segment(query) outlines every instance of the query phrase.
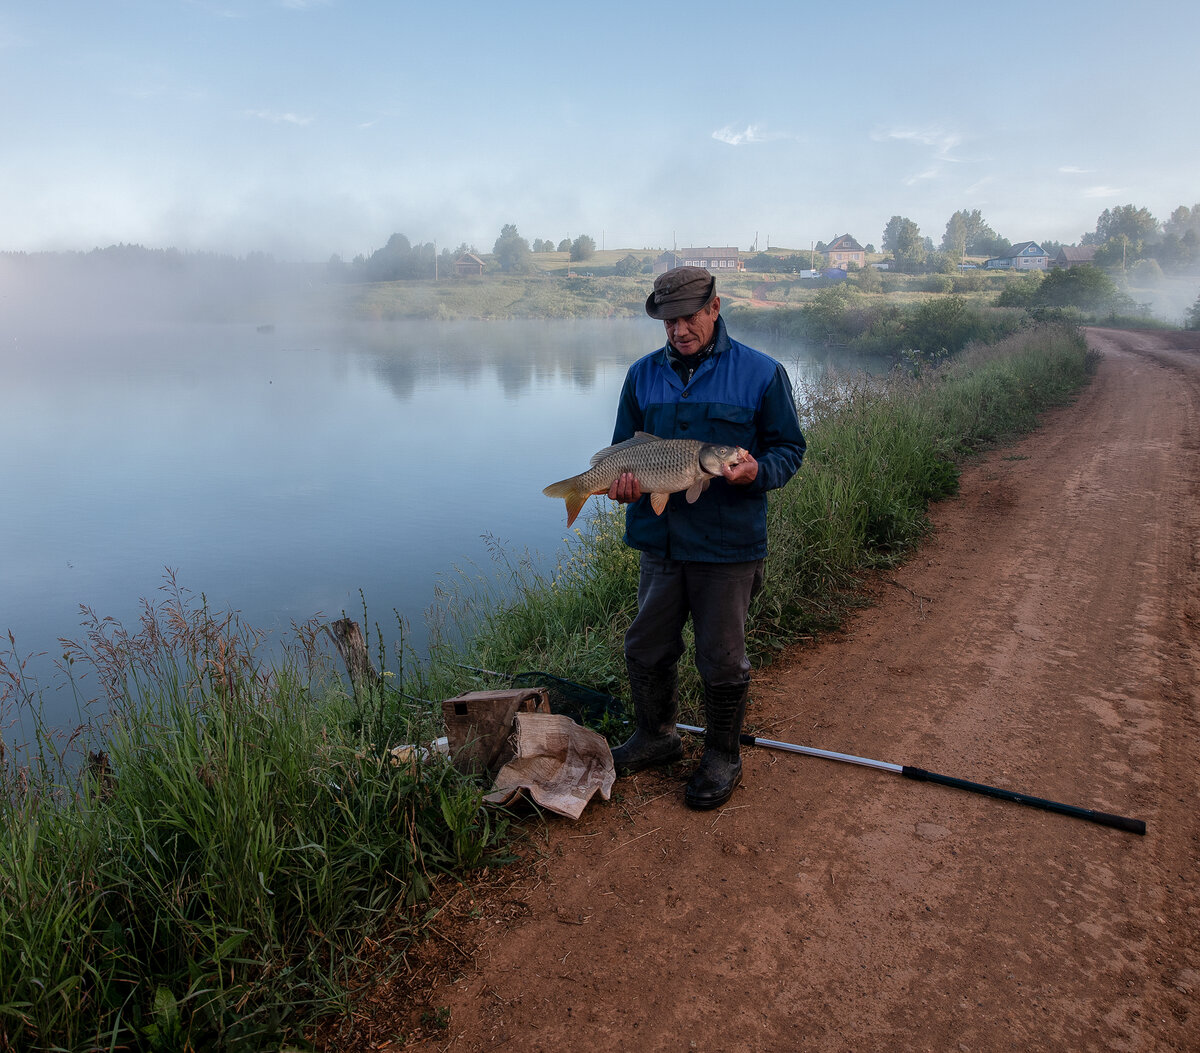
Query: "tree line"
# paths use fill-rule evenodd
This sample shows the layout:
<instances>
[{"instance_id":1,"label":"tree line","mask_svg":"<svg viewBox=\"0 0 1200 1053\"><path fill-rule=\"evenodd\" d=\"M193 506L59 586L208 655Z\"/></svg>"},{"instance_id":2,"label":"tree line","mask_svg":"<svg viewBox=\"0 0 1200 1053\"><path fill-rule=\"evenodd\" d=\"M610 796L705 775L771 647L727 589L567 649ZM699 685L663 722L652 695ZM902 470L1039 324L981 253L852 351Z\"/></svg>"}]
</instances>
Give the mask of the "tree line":
<instances>
[{"instance_id":1,"label":"tree line","mask_svg":"<svg viewBox=\"0 0 1200 1053\"><path fill-rule=\"evenodd\" d=\"M1104 210L1098 217L1095 229L1082 234L1076 246L1096 246L1094 261L1099 268L1142 271L1151 278L1164 271L1184 271L1200 265L1200 204L1176 207L1166 221L1159 222L1147 208L1131 204ZM938 246L910 217L892 215L882 232L882 251L891 256L894 269L908 273L954 273L967 257L997 258L1010 250L1014 243L991 228L979 209L959 209L950 216ZM769 272L792 272L814 267L816 255L828 249L824 242L816 242L813 251L784 255L760 253L747 260L747 270ZM1065 244L1051 238L1035 241L1052 258ZM873 244L865 245L866 252L874 253Z\"/></svg>"},{"instance_id":2,"label":"tree line","mask_svg":"<svg viewBox=\"0 0 1200 1053\"><path fill-rule=\"evenodd\" d=\"M480 256L478 248L463 242L452 250L445 248L438 252L434 243L412 244L407 236L401 233L394 233L382 247L367 255L359 255L347 264L340 256L332 255L327 266L330 276L336 280L372 282L424 279L454 275L454 264L466 254ZM567 252L572 262L582 262L591 258L596 250L595 239L584 233L574 239L564 238L557 243L541 238L535 239L532 245L519 232L515 224L505 224L491 249L492 260L503 272L517 274L528 273L532 268L532 254L543 252Z\"/></svg>"},{"instance_id":3,"label":"tree line","mask_svg":"<svg viewBox=\"0 0 1200 1053\"><path fill-rule=\"evenodd\" d=\"M492 254L501 270L510 273L526 273L532 269L531 255L536 252L568 252L570 262L584 262L591 258L596 250L596 243L590 235L582 234L573 240L564 238L555 246L550 240L535 239L532 248L528 240L520 235L515 224L510 223L503 226L499 237L493 247Z\"/></svg>"},{"instance_id":4,"label":"tree line","mask_svg":"<svg viewBox=\"0 0 1200 1053\"><path fill-rule=\"evenodd\" d=\"M1185 271L1200 265L1200 204L1176 207L1165 221L1159 221L1148 209L1131 203L1102 211L1093 230L1082 233L1077 245L1095 247L1094 264L1108 270L1121 269L1152 278L1164 272ZM909 217L893 215L882 230L882 251L890 255L895 269L905 273L954 274L966 257L996 257L1008 252L1013 243L990 227L979 209L961 209L950 215L938 246ZM454 274L454 263L465 254L480 255L479 250L465 242L439 251L435 242L413 244L404 233L394 233L382 247L346 263L338 254L329 258L325 270L333 281L378 282L427 279ZM271 255L255 252L241 260L210 254L148 249L138 245L119 245L84 253L1 253L2 257L33 264L70 260L81 264L106 263L128 266L153 266L162 272L190 268L271 270L277 263ZM533 270L533 254L549 252L567 253L572 263L587 262L596 252L596 241L587 233L557 241L536 237L531 244L512 223L503 225L489 256L503 273L522 274ZM746 261L747 270L791 272L810 268L826 245L818 241L812 251L786 255L758 253ZM653 265L631 253L616 263L612 271L629 277L650 270ZM1064 245L1050 238L1036 242L1053 257ZM874 245L867 243L866 252L874 252Z\"/></svg>"}]
</instances>

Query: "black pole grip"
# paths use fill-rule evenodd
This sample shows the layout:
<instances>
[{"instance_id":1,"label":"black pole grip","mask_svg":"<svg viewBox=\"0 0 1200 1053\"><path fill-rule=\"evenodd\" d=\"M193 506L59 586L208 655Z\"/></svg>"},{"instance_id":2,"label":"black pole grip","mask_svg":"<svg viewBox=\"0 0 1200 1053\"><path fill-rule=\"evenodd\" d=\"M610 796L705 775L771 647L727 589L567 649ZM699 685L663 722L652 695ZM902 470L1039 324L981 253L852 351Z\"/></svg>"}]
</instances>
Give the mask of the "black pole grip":
<instances>
[{"instance_id":1,"label":"black pole grip","mask_svg":"<svg viewBox=\"0 0 1200 1053\"><path fill-rule=\"evenodd\" d=\"M1062 814L1141 835L1146 834L1146 826L1144 821L1079 807L1035 797L1027 794L951 777L919 768L905 765L900 772L904 777L919 781L929 781Z\"/></svg>"}]
</instances>

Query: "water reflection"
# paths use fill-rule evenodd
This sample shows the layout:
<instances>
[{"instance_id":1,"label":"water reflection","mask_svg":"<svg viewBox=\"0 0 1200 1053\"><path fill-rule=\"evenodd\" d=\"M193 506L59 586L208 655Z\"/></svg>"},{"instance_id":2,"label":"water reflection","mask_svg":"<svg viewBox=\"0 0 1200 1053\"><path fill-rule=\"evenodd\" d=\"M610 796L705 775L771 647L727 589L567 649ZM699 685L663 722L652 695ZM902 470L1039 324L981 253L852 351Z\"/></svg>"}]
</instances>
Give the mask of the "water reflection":
<instances>
[{"instance_id":1,"label":"water reflection","mask_svg":"<svg viewBox=\"0 0 1200 1053\"><path fill-rule=\"evenodd\" d=\"M485 375L495 377L505 398L518 399L536 384L566 382L582 392L594 387L603 368L614 363L625 365L654 346L662 330L651 320L576 321L572 322L531 321L428 323L375 323L351 327L338 334L345 347L359 352L366 363L399 399L411 398L428 379L469 384Z\"/></svg>"}]
</instances>

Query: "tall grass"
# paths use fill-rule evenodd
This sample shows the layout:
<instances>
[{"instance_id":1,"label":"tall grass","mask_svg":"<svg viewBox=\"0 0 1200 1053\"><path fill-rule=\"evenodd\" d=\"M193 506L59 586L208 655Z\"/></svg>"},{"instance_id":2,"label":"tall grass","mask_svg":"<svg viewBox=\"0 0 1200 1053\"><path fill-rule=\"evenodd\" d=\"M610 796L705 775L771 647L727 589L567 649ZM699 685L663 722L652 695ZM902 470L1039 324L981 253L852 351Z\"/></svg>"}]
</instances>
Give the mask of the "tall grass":
<instances>
[{"instance_id":1,"label":"tall grass","mask_svg":"<svg viewBox=\"0 0 1200 1053\"><path fill-rule=\"evenodd\" d=\"M307 1022L345 1007L371 938L401 942L420 925L419 907L437 873L459 873L485 860L504 839L503 826L481 808L481 788L444 764L396 763L384 746L430 736L429 717L377 696L354 701L322 679L312 627L298 627L298 647L265 666L256 657L258 638L233 618L191 608L177 589L159 608L146 607L138 632L95 619L88 640L67 652L75 670L90 665L111 695L107 727L87 731L68 752L42 749L35 764L19 766L9 757L0 773L0 1049L259 1049L300 1037Z\"/></svg>"}]
</instances>

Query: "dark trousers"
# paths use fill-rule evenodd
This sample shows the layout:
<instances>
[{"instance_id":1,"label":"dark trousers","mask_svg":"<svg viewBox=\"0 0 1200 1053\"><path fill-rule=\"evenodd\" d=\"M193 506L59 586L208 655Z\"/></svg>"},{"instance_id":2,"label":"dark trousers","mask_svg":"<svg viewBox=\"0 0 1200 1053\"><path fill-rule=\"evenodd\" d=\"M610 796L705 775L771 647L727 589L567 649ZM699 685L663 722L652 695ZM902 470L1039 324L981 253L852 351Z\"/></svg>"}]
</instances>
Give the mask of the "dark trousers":
<instances>
[{"instance_id":1,"label":"dark trousers","mask_svg":"<svg viewBox=\"0 0 1200 1053\"><path fill-rule=\"evenodd\" d=\"M708 686L743 685L749 680L750 664L745 652L745 620L750 603L763 581L763 560L734 563L690 562L664 559L642 552L638 593L638 612L625 637L626 660L650 671L665 671L675 667L684 650L683 628L690 614L693 622L697 671Z\"/></svg>"}]
</instances>

